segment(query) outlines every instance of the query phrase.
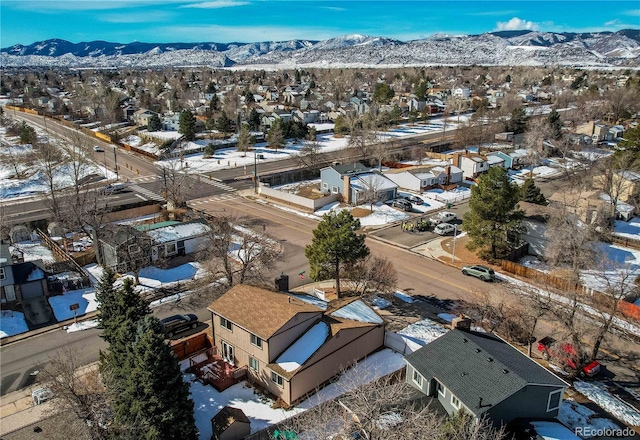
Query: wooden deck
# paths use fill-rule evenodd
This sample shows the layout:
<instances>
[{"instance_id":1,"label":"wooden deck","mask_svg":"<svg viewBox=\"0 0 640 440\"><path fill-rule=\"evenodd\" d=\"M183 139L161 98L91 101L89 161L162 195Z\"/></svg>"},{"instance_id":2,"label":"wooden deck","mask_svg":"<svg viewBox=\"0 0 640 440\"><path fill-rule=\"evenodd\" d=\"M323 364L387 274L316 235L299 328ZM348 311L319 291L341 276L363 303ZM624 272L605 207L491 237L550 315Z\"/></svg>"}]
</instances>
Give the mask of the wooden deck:
<instances>
[{"instance_id":1,"label":"wooden deck","mask_svg":"<svg viewBox=\"0 0 640 440\"><path fill-rule=\"evenodd\" d=\"M220 392L242 381L246 376L246 367L238 368L230 364L223 359L216 347L213 347L190 360L191 364L189 370L195 374L202 382L210 385Z\"/></svg>"}]
</instances>

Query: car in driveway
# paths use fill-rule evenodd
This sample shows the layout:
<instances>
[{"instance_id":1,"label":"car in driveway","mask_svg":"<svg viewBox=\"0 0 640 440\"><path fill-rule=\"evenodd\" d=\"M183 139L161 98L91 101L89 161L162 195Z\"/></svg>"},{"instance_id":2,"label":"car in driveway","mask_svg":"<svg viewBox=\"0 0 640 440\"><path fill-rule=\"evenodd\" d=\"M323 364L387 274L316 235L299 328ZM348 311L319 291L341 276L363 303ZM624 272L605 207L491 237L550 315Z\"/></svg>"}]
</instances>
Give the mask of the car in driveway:
<instances>
[{"instance_id":1,"label":"car in driveway","mask_svg":"<svg viewBox=\"0 0 640 440\"><path fill-rule=\"evenodd\" d=\"M473 276L478 278L484 281L491 281L495 280L495 274L494 270L489 267L482 265L476 265L472 266L465 266L462 268L462 272L464 275Z\"/></svg>"},{"instance_id":2,"label":"car in driveway","mask_svg":"<svg viewBox=\"0 0 640 440\"><path fill-rule=\"evenodd\" d=\"M422 205L424 202L424 200L418 196L411 194L409 194L404 196L404 199L408 200L411 203L417 205Z\"/></svg>"},{"instance_id":3,"label":"car in driveway","mask_svg":"<svg viewBox=\"0 0 640 440\"><path fill-rule=\"evenodd\" d=\"M398 208L402 209L404 211L412 211L413 208L412 203L407 200L398 198L393 200L392 201L392 206Z\"/></svg>"},{"instance_id":4,"label":"car in driveway","mask_svg":"<svg viewBox=\"0 0 640 440\"><path fill-rule=\"evenodd\" d=\"M448 223L441 223L434 227L434 233L438 234L439 235L446 235L455 233L456 227Z\"/></svg>"},{"instance_id":5,"label":"car in driveway","mask_svg":"<svg viewBox=\"0 0 640 440\"><path fill-rule=\"evenodd\" d=\"M434 216L430 220L436 224L446 223L449 223L456 220L457 218L456 214L452 212L444 211L438 213Z\"/></svg>"},{"instance_id":6,"label":"car in driveway","mask_svg":"<svg viewBox=\"0 0 640 440\"><path fill-rule=\"evenodd\" d=\"M189 329L193 329L197 328L198 324L198 317L193 314L185 314L183 315L175 315L162 319L161 323L163 326L165 334L168 338L172 338L175 334Z\"/></svg>"}]
</instances>

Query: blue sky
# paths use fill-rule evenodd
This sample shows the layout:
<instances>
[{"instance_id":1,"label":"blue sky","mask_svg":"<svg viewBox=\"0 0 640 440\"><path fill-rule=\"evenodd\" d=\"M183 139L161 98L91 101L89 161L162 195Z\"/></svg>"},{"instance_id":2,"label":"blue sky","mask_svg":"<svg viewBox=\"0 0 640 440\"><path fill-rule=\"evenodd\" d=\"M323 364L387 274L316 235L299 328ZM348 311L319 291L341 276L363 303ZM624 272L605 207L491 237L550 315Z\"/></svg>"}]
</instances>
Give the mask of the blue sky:
<instances>
[{"instance_id":1,"label":"blue sky","mask_svg":"<svg viewBox=\"0 0 640 440\"><path fill-rule=\"evenodd\" d=\"M215 0L209 1L163 0L0 0L0 48L19 43L25 45L52 38L60 38L75 42L98 40L126 43L134 41L153 42L248 42L299 39L320 40L353 33L407 40L423 38L436 33L459 34L473 34L509 29L528 29L559 32L583 32L640 28L640 4L639 0L619 1L546 0L542 1L510 0L433 1L427 0L402 1L370 0L342 1L280 0Z\"/></svg>"}]
</instances>

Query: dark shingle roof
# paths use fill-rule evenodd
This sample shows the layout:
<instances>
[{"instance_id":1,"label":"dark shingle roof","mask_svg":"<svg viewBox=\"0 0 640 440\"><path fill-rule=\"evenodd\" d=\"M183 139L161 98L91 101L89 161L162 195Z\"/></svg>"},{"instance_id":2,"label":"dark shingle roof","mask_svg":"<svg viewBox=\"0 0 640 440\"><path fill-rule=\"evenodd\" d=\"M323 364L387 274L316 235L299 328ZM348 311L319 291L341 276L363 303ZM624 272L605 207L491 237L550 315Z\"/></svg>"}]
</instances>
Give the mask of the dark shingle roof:
<instances>
[{"instance_id":1,"label":"dark shingle roof","mask_svg":"<svg viewBox=\"0 0 640 440\"><path fill-rule=\"evenodd\" d=\"M16 264L12 266L14 282L17 285L24 284L28 282L44 279L46 275L45 271L39 266L42 264L40 260L36 260L38 261L33 261ZM35 263L41 263L39 265Z\"/></svg>"},{"instance_id":2,"label":"dark shingle roof","mask_svg":"<svg viewBox=\"0 0 640 440\"><path fill-rule=\"evenodd\" d=\"M478 416L528 384L540 384L566 388L566 383L523 354L500 338L492 334L454 329L406 357L406 361L427 378L434 377L446 387L472 411Z\"/></svg>"},{"instance_id":3,"label":"dark shingle roof","mask_svg":"<svg viewBox=\"0 0 640 440\"><path fill-rule=\"evenodd\" d=\"M362 164L358 162L353 162L355 163L345 164L334 165L331 167L341 175L341 176L366 172L370 170L370 168L366 167Z\"/></svg>"},{"instance_id":4,"label":"dark shingle roof","mask_svg":"<svg viewBox=\"0 0 640 440\"><path fill-rule=\"evenodd\" d=\"M212 426L216 434L221 434L235 422L238 422L250 424L250 421L242 410L238 408L233 407L225 406L212 418Z\"/></svg>"}]
</instances>

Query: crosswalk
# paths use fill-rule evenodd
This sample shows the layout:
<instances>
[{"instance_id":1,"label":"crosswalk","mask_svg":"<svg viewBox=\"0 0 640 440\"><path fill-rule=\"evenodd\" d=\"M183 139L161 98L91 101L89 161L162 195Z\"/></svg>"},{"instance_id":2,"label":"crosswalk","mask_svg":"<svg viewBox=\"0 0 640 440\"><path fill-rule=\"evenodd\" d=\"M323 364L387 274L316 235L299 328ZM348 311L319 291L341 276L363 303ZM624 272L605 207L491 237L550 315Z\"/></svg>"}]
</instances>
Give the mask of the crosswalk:
<instances>
[{"instance_id":1,"label":"crosswalk","mask_svg":"<svg viewBox=\"0 0 640 440\"><path fill-rule=\"evenodd\" d=\"M208 175L199 174L195 174L190 176L195 179L199 182L204 183L222 189L226 191L232 192L236 191L236 189L220 181L219 179L213 178ZM152 175L150 176L145 176L137 177L130 179L130 182L135 183L144 183L157 182L161 180L161 176L156 176Z\"/></svg>"},{"instance_id":2,"label":"crosswalk","mask_svg":"<svg viewBox=\"0 0 640 440\"><path fill-rule=\"evenodd\" d=\"M163 202L164 198L160 195L140 186L135 184L132 184L128 186L128 188L136 192L145 196L149 199Z\"/></svg>"},{"instance_id":3,"label":"crosswalk","mask_svg":"<svg viewBox=\"0 0 640 440\"><path fill-rule=\"evenodd\" d=\"M209 203L213 202L228 201L234 200L239 198L238 194L232 193L225 193L227 194L222 194L205 198L195 200L187 202L187 206L198 206Z\"/></svg>"}]
</instances>

